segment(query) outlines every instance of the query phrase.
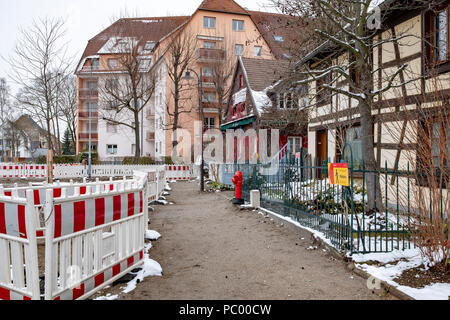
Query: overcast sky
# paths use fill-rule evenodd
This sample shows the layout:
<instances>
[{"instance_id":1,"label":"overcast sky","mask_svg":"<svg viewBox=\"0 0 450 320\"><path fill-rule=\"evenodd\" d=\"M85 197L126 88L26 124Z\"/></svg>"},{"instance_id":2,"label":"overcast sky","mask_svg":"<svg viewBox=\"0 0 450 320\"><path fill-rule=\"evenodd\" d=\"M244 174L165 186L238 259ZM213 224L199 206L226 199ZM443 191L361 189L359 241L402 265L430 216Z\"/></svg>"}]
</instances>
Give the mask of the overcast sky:
<instances>
[{"instance_id":1,"label":"overcast sky","mask_svg":"<svg viewBox=\"0 0 450 320\"><path fill-rule=\"evenodd\" d=\"M154 17L172 15L191 15L200 4L202 0L84 0L0 0L0 30L1 34L0 49L0 56L6 59L11 54L18 36L20 27L25 28L31 24L34 19L47 16L52 17L63 17L66 22L67 36L69 43L69 53L78 61L89 39L110 25L111 17L117 17L122 12L136 13L140 16ZM273 11L268 5L269 0L236 0L240 5L250 10ZM9 66L0 58L0 77L6 77Z\"/></svg>"}]
</instances>

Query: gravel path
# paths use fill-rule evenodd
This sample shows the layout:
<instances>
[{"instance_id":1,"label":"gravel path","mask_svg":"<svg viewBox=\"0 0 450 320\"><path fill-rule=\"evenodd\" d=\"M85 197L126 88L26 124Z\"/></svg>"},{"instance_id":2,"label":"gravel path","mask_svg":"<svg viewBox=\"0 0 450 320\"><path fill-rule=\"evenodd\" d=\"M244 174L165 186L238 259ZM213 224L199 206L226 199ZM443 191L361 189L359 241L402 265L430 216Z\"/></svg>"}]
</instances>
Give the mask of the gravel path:
<instances>
[{"instance_id":1,"label":"gravel path","mask_svg":"<svg viewBox=\"0 0 450 320\"><path fill-rule=\"evenodd\" d=\"M159 240L153 242L153 246L150 250L150 257L161 264L163 271L163 277L148 277L133 291L127 294L120 293L123 285L111 287L95 295L116 294L120 292L119 299L168 299L354 299L394 299L390 296L380 297L368 289L365 280L351 273L341 261L336 260L328 253L320 249L308 250L312 243L310 234L302 230L296 232L254 211L240 210L231 204L232 192L208 193L200 194L197 182L171 183L172 190L166 200L175 204L157 206L155 211L151 213L149 229L158 231L162 236Z\"/></svg>"}]
</instances>

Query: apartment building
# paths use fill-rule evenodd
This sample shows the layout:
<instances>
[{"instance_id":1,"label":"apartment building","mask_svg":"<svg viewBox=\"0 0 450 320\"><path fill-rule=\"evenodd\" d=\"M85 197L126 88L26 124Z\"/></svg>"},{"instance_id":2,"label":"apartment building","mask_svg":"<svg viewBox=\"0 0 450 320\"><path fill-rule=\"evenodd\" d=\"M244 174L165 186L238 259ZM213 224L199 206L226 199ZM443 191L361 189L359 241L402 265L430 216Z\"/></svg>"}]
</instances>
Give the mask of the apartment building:
<instances>
[{"instance_id":1,"label":"apartment building","mask_svg":"<svg viewBox=\"0 0 450 320\"><path fill-rule=\"evenodd\" d=\"M170 76L170 47L178 37L190 37L193 41L193 56L188 68L198 74L202 85L201 103L204 114L204 121L209 128L219 128L220 109L218 105L217 93L209 76L211 64L231 62L234 66L238 56L250 58L272 60L289 58L289 47L293 38L291 33L282 27L291 17L279 14L249 11L232 0L204 0L191 16L137 18L121 19L90 40L77 67L78 106L77 153L88 149L89 141L89 122L92 150L97 151L101 160L106 160L133 155L135 150L134 133L129 127L107 122L98 114L104 103L98 89L105 83L105 79L119 76L121 69L118 62L121 52L114 48L122 41L136 41L145 59L146 70L154 75L156 83L152 99L145 105L141 117L141 154L159 160L172 153L172 132L170 125L174 107L173 90L174 86ZM186 112L180 113L178 127L187 130L193 139L198 133L194 133L194 123L201 120L198 95L199 90L196 83L183 92ZM232 85L230 77L228 85Z\"/></svg>"}]
</instances>

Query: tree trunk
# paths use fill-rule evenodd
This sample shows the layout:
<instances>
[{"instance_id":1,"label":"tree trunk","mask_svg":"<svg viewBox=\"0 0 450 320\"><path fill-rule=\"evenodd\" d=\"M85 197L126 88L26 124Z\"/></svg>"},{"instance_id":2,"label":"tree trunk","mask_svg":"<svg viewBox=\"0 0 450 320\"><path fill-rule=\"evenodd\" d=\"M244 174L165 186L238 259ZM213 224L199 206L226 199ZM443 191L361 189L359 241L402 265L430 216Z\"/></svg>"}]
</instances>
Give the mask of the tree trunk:
<instances>
[{"instance_id":1,"label":"tree trunk","mask_svg":"<svg viewBox=\"0 0 450 320\"><path fill-rule=\"evenodd\" d=\"M134 112L135 126L135 160L134 158L135 164L138 164L141 152L140 145L140 128L139 117L139 113L137 108L136 107Z\"/></svg>"}]
</instances>

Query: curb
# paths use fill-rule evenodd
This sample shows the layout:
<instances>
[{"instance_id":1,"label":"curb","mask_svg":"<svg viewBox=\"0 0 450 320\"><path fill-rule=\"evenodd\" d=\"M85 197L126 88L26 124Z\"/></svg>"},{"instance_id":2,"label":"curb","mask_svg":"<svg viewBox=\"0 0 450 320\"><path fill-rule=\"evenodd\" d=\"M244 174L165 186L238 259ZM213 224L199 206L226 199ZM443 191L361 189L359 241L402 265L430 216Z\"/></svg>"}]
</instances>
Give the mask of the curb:
<instances>
[{"instance_id":1,"label":"curb","mask_svg":"<svg viewBox=\"0 0 450 320\"><path fill-rule=\"evenodd\" d=\"M348 258L344 256L335 248L331 246L316 236L308 230L300 227L296 225L291 222L274 215L270 210L260 207L255 209L257 209L262 211L268 214L275 220L281 223L281 222L291 229L298 231L300 229L305 232L309 233L314 241L318 242L320 246L326 247L330 254L335 258L343 262L347 262ZM368 279L371 277L377 279L380 283L381 287L386 294L390 294L395 297L402 300L416 300L398 289L394 286L389 284L385 281L372 276L372 275L363 270L359 269L355 267L353 262L349 262L353 265L352 272L364 279Z\"/></svg>"}]
</instances>

